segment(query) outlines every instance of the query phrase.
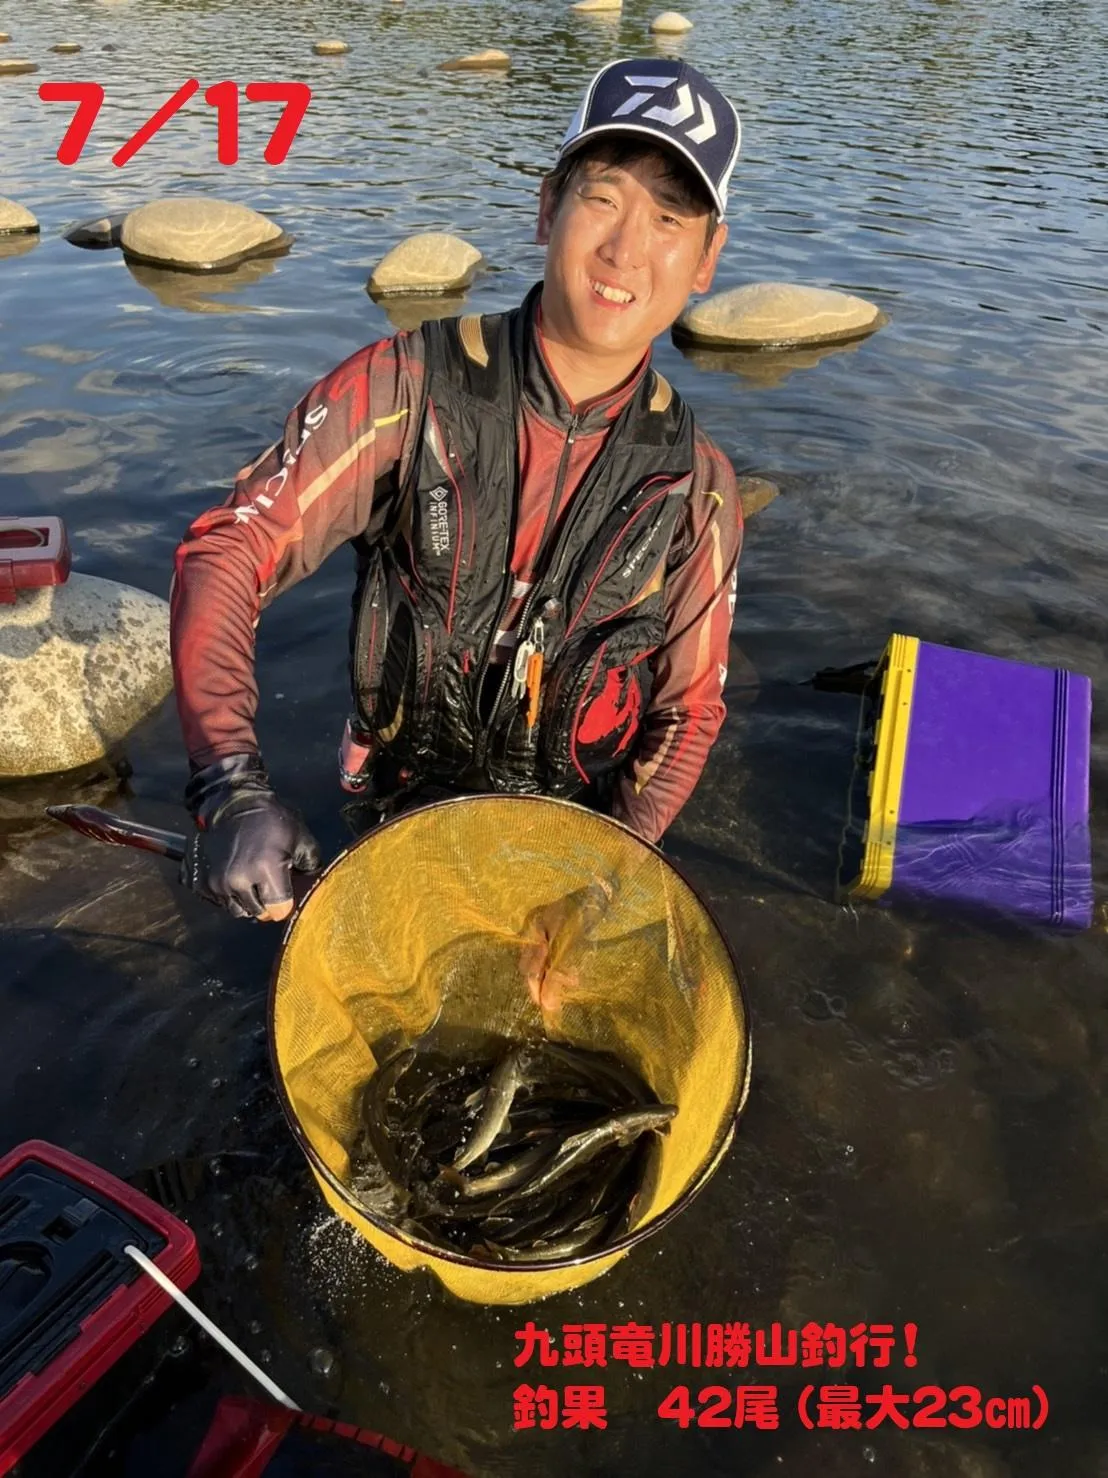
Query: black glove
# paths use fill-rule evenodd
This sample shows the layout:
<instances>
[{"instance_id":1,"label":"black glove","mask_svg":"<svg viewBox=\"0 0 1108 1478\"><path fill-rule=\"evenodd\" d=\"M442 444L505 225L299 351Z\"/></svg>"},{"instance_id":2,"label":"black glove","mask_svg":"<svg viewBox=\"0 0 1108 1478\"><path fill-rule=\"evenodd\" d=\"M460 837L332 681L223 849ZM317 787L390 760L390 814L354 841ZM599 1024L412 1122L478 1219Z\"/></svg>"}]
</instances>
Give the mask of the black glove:
<instances>
[{"instance_id":1,"label":"black glove","mask_svg":"<svg viewBox=\"0 0 1108 1478\"><path fill-rule=\"evenodd\" d=\"M304 873L318 870L321 861L320 848L297 813L283 805L274 793L260 757L241 755L222 759L194 774L186 788L185 800L198 826L181 865L181 882L206 898L225 907L234 917L285 917L293 900L290 866Z\"/></svg>"}]
</instances>

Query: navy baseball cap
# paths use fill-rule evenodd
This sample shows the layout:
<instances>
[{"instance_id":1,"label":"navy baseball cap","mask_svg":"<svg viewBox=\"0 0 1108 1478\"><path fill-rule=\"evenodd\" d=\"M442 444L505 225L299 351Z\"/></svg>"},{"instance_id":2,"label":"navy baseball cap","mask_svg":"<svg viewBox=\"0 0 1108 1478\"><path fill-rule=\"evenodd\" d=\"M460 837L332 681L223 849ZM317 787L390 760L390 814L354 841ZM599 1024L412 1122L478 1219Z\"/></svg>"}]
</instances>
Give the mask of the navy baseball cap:
<instances>
[{"instance_id":1,"label":"navy baseball cap","mask_svg":"<svg viewBox=\"0 0 1108 1478\"><path fill-rule=\"evenodd\" d=\"M742 127L735 108L703 74L684 61L657 59L624 59L602 68L592 79L562 143L558 158L563 159L587 140L606 134L644 134L670 146L683 156L707 188L720 215L725 215L728 183L738 157Z\"/></svg>"}]
</instances>

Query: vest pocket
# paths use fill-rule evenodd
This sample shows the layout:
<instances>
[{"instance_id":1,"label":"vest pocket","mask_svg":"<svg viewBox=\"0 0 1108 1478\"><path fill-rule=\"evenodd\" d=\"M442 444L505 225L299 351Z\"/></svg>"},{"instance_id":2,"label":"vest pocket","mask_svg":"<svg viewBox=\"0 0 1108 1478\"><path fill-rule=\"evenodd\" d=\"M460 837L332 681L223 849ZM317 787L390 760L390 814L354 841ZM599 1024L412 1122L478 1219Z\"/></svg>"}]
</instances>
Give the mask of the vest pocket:
<instances>
[{"instance_id":1,"label":"vest pocket","mask_svg":"<svg viewBox=\"0 0 1108 1478\"><path fill-rule=\"evenodd\" d=\"M566 645L554 664L544 700L542 751L550 785L566 790L576 789L624 763L640 730L650 691L649 659L665 634L662 619L637 618L592 629Z\"/></svg>"}]
</instances>

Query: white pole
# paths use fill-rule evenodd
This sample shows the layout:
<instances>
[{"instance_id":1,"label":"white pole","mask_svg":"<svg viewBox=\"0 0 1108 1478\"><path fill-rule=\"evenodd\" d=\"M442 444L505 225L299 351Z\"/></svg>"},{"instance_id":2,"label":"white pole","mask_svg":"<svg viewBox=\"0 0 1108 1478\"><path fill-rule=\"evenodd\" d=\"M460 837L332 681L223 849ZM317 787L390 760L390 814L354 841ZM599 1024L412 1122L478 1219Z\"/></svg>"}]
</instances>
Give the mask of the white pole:
<instances>
[{"instance_id":1,"label":"white pole","mask_svg":"<svg viewBox=\"0 0 1108 1478\"><path fill-rule=\"evenodd\" d=\"M289 1409L297 1412L301 1409L225 1334L140 1250L131 1244L122 1249L232 1357L265 1388L268 1393Z\"/></svg>"}]
</instances>

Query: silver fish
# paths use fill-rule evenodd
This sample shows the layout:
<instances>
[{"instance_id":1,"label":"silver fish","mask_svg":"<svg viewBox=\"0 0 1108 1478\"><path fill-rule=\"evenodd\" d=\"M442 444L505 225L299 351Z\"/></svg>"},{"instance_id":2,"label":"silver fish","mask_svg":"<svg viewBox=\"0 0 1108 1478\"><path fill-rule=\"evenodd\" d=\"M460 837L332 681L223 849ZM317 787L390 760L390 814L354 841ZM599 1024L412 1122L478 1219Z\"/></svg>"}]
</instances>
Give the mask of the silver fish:
<instances>
[{"instance_id":1,"label":"silver fish","mask_svg":"<svg viewBox=\"0 0 1108 1478\"><path fill-rule=\"evenodd\" d=\"M646 1131L663 1131L678 1110L673 1105L660 1105L656 1107L629 1110L618 1114L566 1139L545 1169L526 1183L516 1195L534 1196L572 1170L586 1163L613 1145L629 1145Z\"/></svg>"},{"instance_id":2,"label":"silver fish","mask_svg":"<svg viewBox=\"0 0 1108 1478\"><path fill-rule=\"evenodd\" d=\"M540 1242L529 1248L513 1248L487 1241L483 1245L493 1260L508 1262L552 1261L573 1256L588 1249L601 1236L608 1218L600 1216L584 1222L571 1233L554 1242Z\"/></svg>"},{"instance_id":3,"label":"silver fish","mask_svg":"<svg viewBox=\"0 0 1108 1478\"><path fill-rule=\"evenodd\" d=\"M535 1169L552 1156L552 1145L548 1142L539 1142L495 1169L478 1176L462 1176L455 1167L444 1167L441 1173L443 1178L458 1189L465 1198L478 1197L501 1191L509 1190L521 1185Z\"/></svg>"},{"instance_id":4,"label":"silver fish","mask_svg":"<svg viewBox=\"0 0 1108 1478\"><path fill-rule=\"evenodd\" d=\"M506 1124L515 1095L527 1078L528 1068L532 1065L533 1055L527 1047L518 1046L510 1051L501 1060L491 1075L474 1131L467 1144L453 1162L454 1170L463 1170L487 1152Z\"/></svg>"}]
</instances>

